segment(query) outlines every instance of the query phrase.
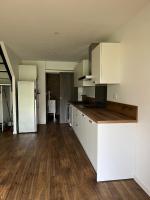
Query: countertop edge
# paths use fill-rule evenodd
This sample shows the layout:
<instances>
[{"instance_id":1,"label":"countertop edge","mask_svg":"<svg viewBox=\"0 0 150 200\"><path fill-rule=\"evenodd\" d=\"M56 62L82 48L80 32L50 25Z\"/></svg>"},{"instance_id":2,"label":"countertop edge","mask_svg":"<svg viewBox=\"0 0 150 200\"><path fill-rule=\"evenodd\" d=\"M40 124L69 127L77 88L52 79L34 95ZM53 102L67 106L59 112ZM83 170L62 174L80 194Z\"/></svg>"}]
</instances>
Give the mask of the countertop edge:
<instances>
[{"instance_id":1,"label":"countertop edge","mask_svg":"<svg viewBox=\"0 0 150 200\"><path fill-rule=\"evenodd\" d=\"M117 120L119 119L109 120L97 120L93 119L90 115L85 112L84 111L84 110L79 108L79 106L73 103L69 103L74 106L85 115L88 117L94 122L98 124L108 124L106 123L110 124L113 123L111 124L120 123L136 123L139 121L135 119L121 119ZM116 114L117 116L117 113Z\"/></svg>"}]
</instances>

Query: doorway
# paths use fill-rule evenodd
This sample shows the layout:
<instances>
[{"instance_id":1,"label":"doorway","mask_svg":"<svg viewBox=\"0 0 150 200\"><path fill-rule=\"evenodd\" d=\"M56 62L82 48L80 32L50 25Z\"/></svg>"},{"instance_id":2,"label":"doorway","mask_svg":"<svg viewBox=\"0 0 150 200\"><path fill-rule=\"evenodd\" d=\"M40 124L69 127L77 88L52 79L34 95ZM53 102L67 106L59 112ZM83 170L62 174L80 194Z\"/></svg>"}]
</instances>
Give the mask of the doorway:
<instances>
[{"instance_id":1,"label":"doorway","mask_svg":"<svg viewBox=\"0 0 150 200\"><path fill-rule=\"evenodd\" d=\"M7 132L11 132L13 131L12 128L13 117L12 114L12 94L11 85L7 85L1 84L0 87L0 132L3 133Z\"/></svg>"},{"instance_id":2,"label":"doorway","mask_svg":"<svg viewBox=\"0 0 150 200\"><path fill-rule=\"evenodd\" d=\"M60 123L68 123L68 115L69 101L73 101L74 99L74 74L70 72L61 72L59 73L46 73L46 119L47 123L55 122Z\"/></svg>"},{"instance_id":3,"label":"doorway","mask_svg":"<svg viewBox=\"0 0 150 200\"><path fill-rule=\"evenodd\" d=\"M46 119L47 123L54 121L55 121L59 122L60 112L60 74L58 73L47 73L46 76Z\"/></svg>"}]
</instances>

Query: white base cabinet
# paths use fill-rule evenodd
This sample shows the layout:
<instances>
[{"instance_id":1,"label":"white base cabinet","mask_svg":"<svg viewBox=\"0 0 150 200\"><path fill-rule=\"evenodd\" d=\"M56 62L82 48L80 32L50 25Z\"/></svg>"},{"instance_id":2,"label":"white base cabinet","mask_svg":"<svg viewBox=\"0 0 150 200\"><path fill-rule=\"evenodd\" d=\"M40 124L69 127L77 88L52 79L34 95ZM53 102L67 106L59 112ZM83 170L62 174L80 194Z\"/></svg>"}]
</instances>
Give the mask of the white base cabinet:
<instances>
[{"instance_id":1,"label":"white base cabinet","mask_svg":"<svg viewBox=\"0 0 150 200\"><path fill-rule=\"evenodd\" d=\"M136 124L132 123L115 123L113 124L99 124L98 127L98 134L97 139L98 137L97 144L98 142L97 149L97 181L119 180L120 179L129 179L134 177L134 172L135 150L135 128Z\"/></svg>"},{"instance_id":2,"label":"white base cabinet","mask_svg":"<svg viewBox=\"0 0 150 200\"><path fill-rule=\"evenodd\" d=\"M84 134L86 134L85 141L85 145L84 147L85 151L87 154L96 172L97 170L97 138L98 140L97 135L98 127L96 123L91 120L90 120L86 115L84 119L85 123L84 122L85 126L83 127L84 131ZM83 139L84 141L84 138Z\"/></svg>"},{"instance_id":3,"label":"white base cabinet","mask_svg":"<svg viewBox=\"0 0 150 200\"><path fill-rule=\"evenodd\" d=\"M76 108L77 107L72 106L73 118L73 128L91 163L97 174L97 181L107 181L133 178L134 174L135 147L135 131L136 123L116 123L98 124L93 121L88 117Z\"/></svg>"},{"instance_id":4,"label":"white base cabinet","mask_svg":"<svg viewBox=\"0 0 150 200\"><path fill-rule=\"evenodd\" d=\"M70 103L69 106L69 113L68 122L70 126L73 126L73 107Z\"/></svg>"}]
</instances>

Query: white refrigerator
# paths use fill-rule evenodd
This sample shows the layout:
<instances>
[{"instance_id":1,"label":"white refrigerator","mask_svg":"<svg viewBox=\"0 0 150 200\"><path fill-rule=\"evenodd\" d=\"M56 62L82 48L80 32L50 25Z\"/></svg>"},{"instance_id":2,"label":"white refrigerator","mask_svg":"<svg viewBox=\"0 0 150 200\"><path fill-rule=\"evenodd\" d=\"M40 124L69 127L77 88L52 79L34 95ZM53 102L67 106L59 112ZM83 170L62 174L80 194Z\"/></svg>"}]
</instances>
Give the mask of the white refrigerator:
<instances>
[{"instance_id":1,"label":"white refrigerator","mask_svg":"<svg viewBox=\"0 0 150 200\"><path fill-rule=\"evenodd\" d=\"M19 133L24 133L37 132L37 113L36 96L35 92L36 90L36 85L34 81L18 81L18 119Z\"/></svg>"}]
</instances>

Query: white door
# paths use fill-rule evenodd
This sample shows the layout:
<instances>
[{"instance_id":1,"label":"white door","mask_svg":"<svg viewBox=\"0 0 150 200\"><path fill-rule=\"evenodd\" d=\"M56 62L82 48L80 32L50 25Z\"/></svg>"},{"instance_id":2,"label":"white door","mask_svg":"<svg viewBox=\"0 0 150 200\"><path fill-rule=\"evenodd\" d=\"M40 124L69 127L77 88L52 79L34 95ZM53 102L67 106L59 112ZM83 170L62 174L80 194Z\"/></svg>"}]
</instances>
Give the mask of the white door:
<instances>
[{"instance_id":1,"label":"white door","mask_svg":"<svg viewBox=\"0 0 150 200\"><path fill-rule=\"evenodd\" d=\"M34 91L35 87L34 81L19 81L18 84L18 100L19 122L19 131L20 133L25 132L36 132L36 117L35 119L36 114L35 95Z\"/></svg>"}]
</instances>

